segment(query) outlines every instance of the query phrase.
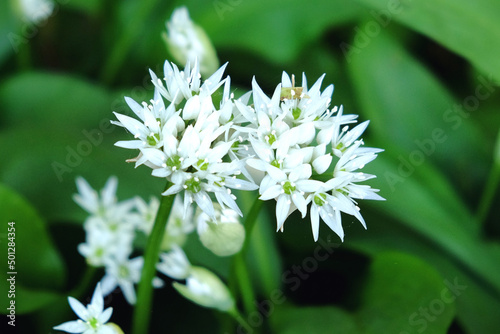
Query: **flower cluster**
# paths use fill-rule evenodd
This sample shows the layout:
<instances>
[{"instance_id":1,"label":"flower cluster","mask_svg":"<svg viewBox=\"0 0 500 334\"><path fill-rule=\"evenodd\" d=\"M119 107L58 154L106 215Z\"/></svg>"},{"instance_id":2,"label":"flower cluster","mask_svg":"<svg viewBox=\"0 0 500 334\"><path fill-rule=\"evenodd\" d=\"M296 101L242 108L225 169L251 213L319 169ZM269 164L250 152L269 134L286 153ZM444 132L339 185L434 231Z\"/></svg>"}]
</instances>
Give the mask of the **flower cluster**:
<instances>
[{"instance_id":1,"label":"flower cluster","mask_svg":"<svg viewBox=\"0 0 500 334\"><path fill-rule=\"evenodd\" d=\"M139 104L127 97L126 102L141 121L116 113L119 122L114 123L124 127L134 135L135 140L116 142L117 146L141 151L134 160L137 166L144 164L153 169L152 175L166 178L172 185L164 192L165 196L184 192L185 211L194 200L210 219L215 219L214 198L223 209L229 208L242 215L231 189L250 190L259 189L261 200L276 199L277 230L282 230L287 217L297 209L305 218L310 203L310 215L314 240L318 239L320 217L342 240L344 234L341 223L341 212L354 216L365 226L356 199L382 199L374 188L358 184L375 176L358 171L375 158L381 149L363 147L361 136L368 125L368 121L349 129L349 125L356 122L357 115L344 115L342 107L329 108L333 91L333 84L321 91L324 75L308 88L306 76L302 77L302 86L296 88L293 76L283 73L281 82L269 98L253 78L251 91L236 100L231 92L229 77L222 79L225 64L202 84L197 62L192 69L188 63L183 72L167 61L163 81L151 72L155 93L150 103ZM254 182L254 178L261 182L258 187ZM164 98L170 103L165 105Z\"/></svg>"},{"instance_id":2,"label":"flower cluster","mask_svg":"<svg viewBox=\"0 0 500 334\"><path fill-rule=\"evenodd\" d=\"M74 195L74 200L91 215L84 221L84 228L86 232L86 242L78 245L78 250L86 259L89 265L97 267L104 267L106 273L101 282L102 290L105 296L119 286L128 302L134 305L136 298L134 284L139 283L143 262L143 257L130 258L133 250L133 244L136 234L136 229L143 229L142 225L147 225L148 221L143 218L140 212L135 209L139 202L135 199L117 202L116 195L117 181L116 177L110 177L99 195L83 178L77 178L77 186L79 193ZM161 286L161 281L157 280L154 285ZM154 218L154 213L150 220Z\"/></svg>"},{"instance_id":3,"label":"flower cluster","mask_svg":"<svg viewBox=\"0 0 500 334\"><path fill-rule=\"evenodd\" d=\"M194 201L209 217L215 219L215 208L208 193L212 193L222 208L228 207L242 215L231 189L252 190L257 189L255 183L237 177L242 174L247 175L245 161L235 157L230 161L224 161L238 138L227 138L232 133L234 105L230 99L229 79L221 80L225 65L201 84L198 62L191 69L188 63L184 71L179 71L176 65L165 62L165 84L151 72L156 93L150 104L145 103L141 105L127 97L127 103L141 121L115 112L118 121L113 123L124 127L135 136L135 140L117 142L116 146L140 150L139 156L134 159L136 166L143 164L153 169L152 175L165 178L172 184L162 195L166 196L184 192L185 214ZM223 84L225 85L220 108L214 102L214 93ZM169 105L165 106L163 98L169 101Z\"/></svg>"},{"instance_id":4,"label":"flower cluster","mask_svg":"<svg viewBox=\"0 0 500 334\"><path fill-rule=\"evenodd\" d=\"M86 232L86 241L78 246L78 250L86 259L89 265L96 267L104 267L106 273L101 282L102 293L106 295L113 291L117 286L121 289L126 299L130 304L134 304L136 300L134 285L139 282L144 261L142 256L130 258L139 233L149 236L159 207L158 198L152 197L149 203L138 197L119 202L116 198L117 181L116 177L110 177L99 195L83 178L79 177L76 182L79 193L74 195L74 200L91 215L84 221L84 228ZM222 209L216 204L214 211L215 221L204 213L199 213L195 216L192 210L185 211L184 204L181 197L177 196L174 201L172 209L166 226L161 248L164 252L180 250L184 244L188 235L195 230L196 222L198 235L202 243L217 256L228 256L237 252L241 249L245 236L244 228L240 223L236 212L230 209ZM170 262L162 261L159 267L165 269L160 271L168 275ZM156 287L160 287L164 284L159 278L155 278L152 283Z\"/></svg>"},{"instance_id":5,"label":"flower cluster","mask_svg":"<svg viewBox=\"0 0 500 334\"><path fill-rule=\"evenodd\" d=\"M304 219L307 213L307 207L310 202L310 216L314 240L318 240L319 230L319 217L343 240L344 233L341 223L341 212L354 216L367 228L354 199L367 199L384 200L371 187L356 183L375 177L358 171L375 158L381 149L362 147L363 143L360 137L368 125L368 121L360 124L349 130L349 124L356 122L357 115L344 115L342 106L329 109L334 86L328 86L322 93L320 89L324 76L320 77L308 90L306 76L303 75L301 87L295 87L294 77L290 78L284 71L282 81L276 88L271 98L264 94L254 78L252 85L253 107L236 101L237 107L248 123L247 129L248 139L253 150L253 157L247 160L248 165L264 174L259 186L260 199L265 200L276 199L277 230L283 230L285 219L297 209Z\"/></svg>"}]
</instances>

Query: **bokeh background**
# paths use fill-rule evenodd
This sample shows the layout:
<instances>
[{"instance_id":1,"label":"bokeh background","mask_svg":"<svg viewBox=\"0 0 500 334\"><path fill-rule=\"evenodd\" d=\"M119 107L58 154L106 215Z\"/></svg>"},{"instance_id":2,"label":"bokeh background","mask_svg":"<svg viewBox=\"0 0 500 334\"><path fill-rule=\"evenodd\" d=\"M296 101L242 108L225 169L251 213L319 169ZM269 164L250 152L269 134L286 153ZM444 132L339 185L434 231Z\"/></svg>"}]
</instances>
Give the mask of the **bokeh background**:
<instances>
[{"instance_id":1,"label":"bokeh background","mask_svg":"<svg viewBox=\"0 0 500 334\"><path fill-rule=\"evenodd\" d=\"M122 96L146 101L153 97L148 68L162 75L163 63L169 56L161 35L174 8L187 5L193 20L205 30L215 46L221 63L229 62L227 70L236 94L248 92L253 75L270 95L280 81L282 70L300 77L304 71L310 84L326 72L324 85L335 84L332 105L343 105L345 113L359 114L359 121L371 120L365 136L365 145L386 149L365 169L379 177L368 182L388 201L359 203L368 227L367 231L352 217L344 216L345 243L324 225L320 230L320 242L314 243L308 217L291 216L283 233L275 233L274 203L266 203L252 237L248 258L261 312L246 319L256 333L452 333L483 334L500 332L500 197L497 190L500 172L500 146L497 139L500 126L500 2L492 0L360 0L356 1L324 0L297 1L293 0L138 1L56 0L54 12L47 20L34 24L22 17L13 1L0 1L0 160L1 314L6 312L7 221L16 221L16 296L18 333L55 333L50 327L75 318L65 298L70 293L83 301L89 298L100 275L95 276L87 286L80 286L87 265L75 248L86 237L81 226L86 214L72 201L76 176L83 176L99 190L111 174L119 177L118 198L123 200L138 194L146 199L161 192L164 182L149 175L149 170L124 163L134 153L112 146L116 141L129 138L124 131L109 124L113 111L130 114ZM225 315L200 307L180 297L168 284L155 294L151 333L221 333L235 330ZM208 254L194 239L186 251L193 263L205 266L227 279L230 261ZM132 309L118 292L105 299L115 309L112 319L128 332Z\"/></svg>"}]
</instances>

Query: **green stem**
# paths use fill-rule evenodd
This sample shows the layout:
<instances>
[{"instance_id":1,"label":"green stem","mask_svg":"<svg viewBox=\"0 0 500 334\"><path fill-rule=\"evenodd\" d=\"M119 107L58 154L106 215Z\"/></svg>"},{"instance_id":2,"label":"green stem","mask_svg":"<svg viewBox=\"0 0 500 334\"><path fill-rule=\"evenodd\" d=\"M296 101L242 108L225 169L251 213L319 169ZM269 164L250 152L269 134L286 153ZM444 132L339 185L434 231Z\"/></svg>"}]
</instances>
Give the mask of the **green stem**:
<instances>
[{"instance_id":1,"label":"green stem","mask_svg":"<svg viewBox=\"0 0 500 334\"><path fill-rule=\"evenodd\" d=\"M146 246L144 258L144 263L138 288L137 301L134 312L132 326L132 334L143 334L148 333L151 313L151 309L153 290L152 282L156 271L156 265L159 258L159 254L168 218L174 201L175 195L163 196L157 213L153 228L149 236ZM167 188L170 186L167 183Z\"/></svg>"},{"instance_id":2,"label":"green stem","mask_svg":"<svg viewBox=\"0 0 500 334\"><path fill-rule=\"evenodd\" d=\"M77 286L71 290L67 295L72 296L78 299L81 298L88 288L93 280L95 275L97 271L97 267L87 266L86 270L83 276Z\"/></svg>"},{"instance_id":3,"label":"green stem","mask_svg":"<svg viewBox=\"0 0 500 334\"><path fill-rule=\"evenodd\" d=\"M146 0L144 1L140 1L140 6L138 10L134 12L135 14L130 20L130 22L126 25L124 30L112 48L106 61L102 69L100 80L107 84L112 83L113 79L120 68L123 62L129 55L129 50L137 37L141 32L148 15L152 10L157 1L153 0Z\"/></svg>"},{"instance_id":4,"label":"green stem","mask_svg":"<svg viewBox=\"0 0 500 334\"><path fill-rule=\"evenodd\" d=\"M499 131L496 142L494 150L493 159L493 165L489 174L488 178L486 182L485 188L481 197L476 215L476 219L479 224L483 224L486 220L492 204L495 194L500 183L500 131Z\"/></svg>"},{"instance_id":5,"label":"green stem","mask_svg":"<svg viewBox=\"0 0 500 334\"><path fill-rule=\"evenodd\" d=\"M249 325L244 319L235 306L234 308L228 311L228 312L246 331L246 333L250 333L254 332L252 328Z\"/></svg>"},{"instance_id":6,"label":"green stem","mask_svg":"<svg viewBox=\"0 0 500 334\"><path fill-rule=\"evenodd\" d=\"M232 279L236 280L237 284L231 284L234 282L230 282L230 285L234 286L238 286L242 299L244 310L247 315L256 311L256 307L255 302L256 298L250 277L250 273L246 263L245 256L253 228L255 224L263 202L257 198L256 198L244 221L244 225L246 234L245 241L241 251L235 255L233 262L233 275Z\"/></svg>"},{"instance_id":7,"label":"green stem","mask_svg":"<svg viewBox=\"0 0 500 334\"><path fill-rule=\"evenodd\" d=\"M480 201L478 210L476 218L479 224L484 224L488 215L491 206L497 189L500 182L500 168L494 166L490 172L487 182Z\"/></svg>"},{"instance_id":8,"label":"green stem","mask_svg":"<svg viewBox=\"0 0 500 334\"><path fill-rule=\"evenodd\" d=\"M29 41L25 44L20 46L17 53L17 60L18 66L20 71L27 71L31 69L32 68L31 53L31 47Z\"/></svg>"}]
</instances>

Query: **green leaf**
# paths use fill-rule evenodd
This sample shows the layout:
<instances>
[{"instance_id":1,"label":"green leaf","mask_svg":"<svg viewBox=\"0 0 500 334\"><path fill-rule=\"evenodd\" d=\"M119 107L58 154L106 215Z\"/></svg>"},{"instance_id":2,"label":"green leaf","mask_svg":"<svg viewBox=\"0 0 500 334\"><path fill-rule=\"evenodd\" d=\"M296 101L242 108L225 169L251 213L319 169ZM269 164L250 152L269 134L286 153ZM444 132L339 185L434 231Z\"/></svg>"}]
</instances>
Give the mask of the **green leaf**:
<instances>
[{"instance_id":1,"label":"green leaf","mask_svg":"<svg viewBox=\"0 0 500 334\"><path fill-rule=\"evenodd\" d=\"M369 225L368 231L364 231L350 235L350 239L345 246L375 257L380 253L390 251L396 251L413 254L430 264L439 271L442 277L452 283L456 280L461 287L465 286L455 300L457 317L461 325L465 328L467 333L481 334L495 332L500 326L500 319L497 314L500 307L500 300L494 296L486 286L477 281L474 273L460 265L455 260L438 248L432 246L424 237L416 235L412 230L384 216L372 214L364 217L375 223ZM500 255L497 243L496 250L492 247L488 247L490 254Z\"/></svg>"},{"instance_id":2,"label":"green leaf","mask_svg":"<svg viewBox=\"0 0 500 334\"><path fill-rule=\"evenodd\" d=\"M356 333L371 334L394 333L419 333L425 329L429 333L437 334L446 333L455 313L453 292L448 289L448 282L443 280L437 271L428 264L417 258L408 254L392 252L377 253L370 268L363 294L363 303L355 313L349 313L337 307L304 307L276 306L270 321L275 333ZM427 310L430 314L431 320L427 320L423 314Z\"/></svg>"},{"instance_id":3,"label":"green leaf","mask_svg":"<svg viewBox=\"0 0 500 334\"><path fill-rule=\"evenodd\" d=\"M500 284L495 277L500 277L500 270L495 261L479 243L479 226L444 176L433 168L432 160L441 162L448 174L461 163L456 157L469 157L465 170L455 172L460 178L469 173L469 167L483 163L481 136L471 122L458 118L463 122L456 128L447 122L444 116L451 100L446 92L428 72L414 60L385 32L381 32L368 46L352 57L349 66L363 109L371 118L370 130L374 132L378 146L387 149L377 160L368 166L370 172L380 177L370 184L382 190L381 195L387 198L387 202L377 207L430 239L471 270L476 271L483 280L500 292ZM432 135L437 129L441 131L441 136ZM367 72L374 79L366 81ZM427 149L422 145L426 141Z\"/></svg>"},{"instance_id":4,"label":"green leaf","mask_svg":"<svg viewBox=\"0 0 500 334\"><path fill-rule=\"evenodd\" d=\"M452 189L436 171L430 167L423 165L410 177L402 178L398 173L398 163L396 159L389 157L384 153L370 164L370 172L380 177L378 179L371 181L371 185L382 190L382 194L388 201L377 205L377 209L393 217L416 232L422 235L447 253L450 257L464 265L470 270L477 273L477 278L481 284L487 284L495 290L497 294L500 293L500 283L496 277L500 277L500 267L496 266L497 261L481 243L477 226L471 225L474 221L470 213L463 209L459 209L460 202L455 200ZM399 179L392 192L388 189L394 177Z\"/></svg>"},{"instance_id":5,"label":"green leaf","mask_svg":"<svg viewBox=\"0 0 500 334\"><path fill-rule=\"evenodd\" d=\"M275 236L275 224L274 217L268 214L263 204L261 211L258 216L251 235L250 236L250 242L246 256L246 260L250 268L250 273L253 281L263 296L270 296L281 286L282 265ZM255 192L240 192L239 196L241 200L243 212L248 212L249 204L253 202L259 195Z\"/></svg>"},{"instance_id":6,"label":"green leaf","mask_svg":"<svg viewBox=\"0 0 500 334\"><path fill-rule=\"evenodd\" d=\"M164 180L152 176L149 168L134 168L133 164L125 163L126 159L134 158L137 152L114 147L114 143L121 139L126 140L131 138L130 134L115 126L101 128L97 124L84 128L68 126L47 132L45 128L17 127L0 133L0 142L22 143L22 149L17 145L4 145L0 147L0 155L6 160L0 166L0 180L24 195L48 221L83 221L87 215L71 198L76 193L75 178L82 175L95 189L101 189L110 175L119 176L118 199L123 200L136 196L147 198L153 195L158 197L164 185ZM106 124L109 124L110 114ZM87 136L84 131L88 131Z\"/></svg>"},{"instance_id":7,"label":"green leaf","mask_svg":"<svg viewBox=\"0 0 500 334\"><path fill-rule=\"evenodd\" d=\"M401 253L380 253L373 261L369 278L364 296L364 304L357 314L359 323L362 323L366 334L393 333L421 333L426 329L426 333L445 334L455 314L454 294L443 281L440 275L431 266L415 257Z\"/></svg>"},{"instance_id":8,"label":"green leaf","mask_svg":"<svg viewBox=\"0 0 500 334\"><path fill-rule=\"evenodd\" d=\"M7 291L14 290L17 312L29 312L53 301L57 294L44 290L61 288L64 283L66 273L62 259L54 247L46 228L44 221L40 218L34 209L19 195L3 185L0 185L0 219L2 223L1 242L1 254L4 259L12 258L15 262L5 266L7 270L3 270L0 274L0 288L7 293ZM11 298L2 298L1 309L4 313ZM14 282L14 289L11 288L11 281ZM15 278L7 282L8 278Z\"/></svg>"},{"instance_id":9,"label":"green leaf","mask_svg":"<svg viewBox=\"0 0 500 334\"><path fill-rule=\"evenodd\" d=\"M274 62L280 64L292 61L304 46L312 40L318 39L323 31L327 28L340 25L353 20L356 15L358 6L350 2L325 0L317 0L309 1L306 7L302 1L294 0L287 0L267 1L263 0L251 1L228 1L218 0L211 2L202 3L198 1L193 0L182 2L190 11L195 22L205 29L216 48L238 48L257 53L268 58Z\"/></svg>"},{"instance_id":10,"label":"green leaf","mask_svg":"<svg viewBox=\"0 0 500 334\"><path fill-rule=\"evenodd\" d=\"M66 1L64 5L68 7L69 8L84 12L90 15L94 15L98 14L99 10L101 9L102 3L101 1L97 0L73 0L69 1Z\"/></svg>"},{"instance_id":11,"label":"green leaf","mask_svg":"<svg viewBox=\"0 0 500 334\"><path fill-rule=\"evenodd\" d=\"M315 334L329 334L334 333L351 334L360 333L356 326L355 317L339 308L326 306L324 307L303 307L277 306L270 319L273 329L273 333L286 334L302 334L306 333Z\"/></svg>"},{"instance_id":12,"label":"green leaf","mask_svg":"<svg viewBox=\"0 0 500 334\"><path fill-rule=\"evenodd\" d=\"M382 148L399 153L398 159L403 160L413 168L433 162L452 171L451 175L459 179L471 170L486 169L489 153L484 144L484 135L475 125L469 111L462 105L456 103L450 94L434 76L431 72L418 63L387 31L383 31L370 41L369 45L348 56L348 67L363 115L371 121L369 131L383 144Z\"/></svg>"},{"instance_id":13,"label":"green leaf","mask_svg":"<svg viewBox=\"0 0 500 334\"><path fill-rule=\"evenodd\" d=\"M14 14L13 6L12 5L13 1L0 1L0 36L2 36L0 39L0 66L12 52L17 52L22 45L24 45L25 39L20 32L20 25Z\"/></svg>"},{"instance_id":14,"label":"green leaf","mask_svg":"<svg viewBox=\"0 0 500 334\"><path fill-rule=\"evenodd\" d=\"M66 127L71 124L76 124L84 129L90 126L94 126L100 122L107 122L112 115L110 110L124 99L113 101L109 93L101 87L71 76L60 74L32 72L17 75L4 82L0 87L0 107L3 111L2 116L2 123L9 126L18 125L35 125L39 127L45 127L47 131ZM104 125L110 126L108 122Z\"/></svg>"},{"instance_id":15,"label":"green leaf","mask_svg":"<svg viewBox=\"0 0 500 334\"><path fill-rule=\"evenodd\" d=\"M406 0L390 2L383 0L358 0L370 7L375 9L378 14L374 15L373 23L382 12L391 20L399 22L433 39L466 58L478 68L486 74L491 74L500 81L500 45L498 41L500 37L500 22L498 18L500 14L500 3L492 0L480 0L472 2L465 0L432 0L416 1ZM395 3L395 6L388 6Z\"/></svg>"},{"instance_id":16,"label":"green leaf","mask_svg":"<svg viewBox=\"0 0 500 334\"><path fill-rule=\"evenodd\" d=\"M25 287L20 283L16 282L15 289L15 298L2 298L2 302L0 304L2 314L10 314L9 306L12 310L11 301L12 299L15 303L15 311L16 315L24 314L36 311L46 307L62 297L62 295L51 291L30 289ZM5 277L2 273L0 275L1 280L0 285L3 291L9 291L10 287L7 280L9 276Z\"/></svg>"}]
</instances>

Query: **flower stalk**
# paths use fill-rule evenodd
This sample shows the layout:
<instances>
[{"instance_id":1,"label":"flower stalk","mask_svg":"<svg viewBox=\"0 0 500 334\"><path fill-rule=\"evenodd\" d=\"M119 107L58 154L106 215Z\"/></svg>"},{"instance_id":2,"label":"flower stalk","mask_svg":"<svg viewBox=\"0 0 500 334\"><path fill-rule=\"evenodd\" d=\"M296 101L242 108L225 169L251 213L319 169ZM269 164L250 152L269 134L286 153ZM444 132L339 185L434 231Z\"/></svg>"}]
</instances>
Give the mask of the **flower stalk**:
<instances>
[{"instance_id":1,"label":"flower stalk","mask_svg":"<svg viewBox=\"0 0 500 334\"><path fill-rule=\"evenodd\" d=\"M168 219L174 201L175 195L171 195L162 197L152 230L148 239L145 250L144 261L141 277L138 287L137 303L134 310L132 329L132 334L138 334L147 333L150 321L153 285L152 284L153 279L156 272L156 265L158 261L161 244ZM168 182L166 189L171 185Z\"/></svg>"},{"instance_id":2,"label":"flower stalk","mask_svg":"<svg viewBox=\"0 0 500 334\"><path fill-rule=\"evenodd\" d=\"M256 298L250 278L250 274L245 260L245 256L249 243L252 231L262 206L263 201L256 198L252 206L246 216L244 223L246 238L241 251L235 255L233 262L233 278L238 283L233 285L239 287L244 309L246 314L249 314L256 310L254 301L255 302Z\"/></svg>"}]
</instances>

